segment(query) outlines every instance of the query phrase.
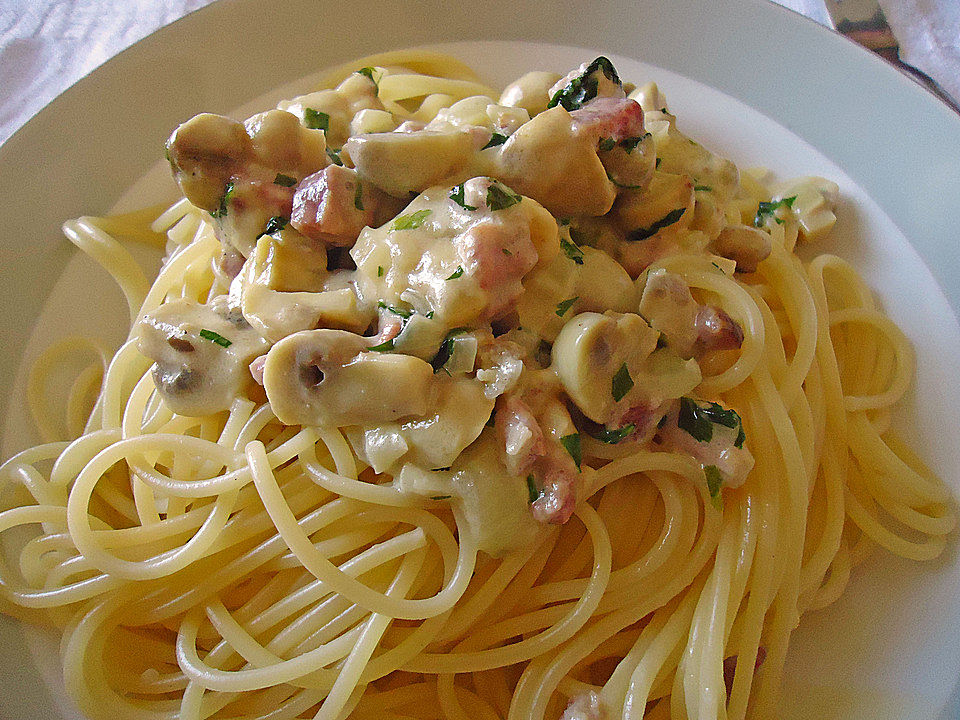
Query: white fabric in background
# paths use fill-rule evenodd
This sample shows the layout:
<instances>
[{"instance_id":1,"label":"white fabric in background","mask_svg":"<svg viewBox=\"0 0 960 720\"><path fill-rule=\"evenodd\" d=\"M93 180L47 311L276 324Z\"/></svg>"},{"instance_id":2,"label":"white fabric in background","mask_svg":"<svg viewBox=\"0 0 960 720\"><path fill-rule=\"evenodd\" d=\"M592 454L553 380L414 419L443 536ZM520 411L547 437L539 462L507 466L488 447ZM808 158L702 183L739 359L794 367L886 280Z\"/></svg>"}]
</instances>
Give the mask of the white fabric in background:
<instances>
[{"instance_id":1,"label":"white fabric in background","mask_svg":"<svg viewBox=\"0 0 960 720\"><path fill-rule=\"evenodd\" d=\"M208 4L214 0L0 0L0 144L62 91L108 59L143 37L190 12Z\"/></svg>"},{"instance_id":2,"label":"white fabric in background","mask_svg":"<svg viewBox=\"0 0 960 720\"><path fill-rule=\"evenodd\" d=\"M906 63L923 71L937 82L956 102L960 105L960 0L882 0L880 4L891 28L900 45L900 58Z\"/></svg>"}]
</instances>

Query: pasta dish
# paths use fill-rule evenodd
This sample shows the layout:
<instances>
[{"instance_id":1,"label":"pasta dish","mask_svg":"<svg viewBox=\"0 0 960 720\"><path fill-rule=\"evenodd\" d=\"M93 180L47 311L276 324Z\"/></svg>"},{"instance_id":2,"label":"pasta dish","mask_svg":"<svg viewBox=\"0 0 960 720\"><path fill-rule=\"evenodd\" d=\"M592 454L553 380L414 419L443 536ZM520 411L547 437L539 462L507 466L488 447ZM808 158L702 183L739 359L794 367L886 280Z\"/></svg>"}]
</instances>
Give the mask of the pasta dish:
<instances>
[{"instance_id":1,"label":"pasta dish","mask_svg":"<svg viewBox=\"0 0 960 720\"><path fill-rule=\"evenodd\" d=\"M94 719L555 720L774 718L789 639L803 615L839 598L854 568L878 548L919 561L942 552L956 521L949 492L891 428L890 417L913 376L913 350L851 266L830 253L801 261L797 247L828 249L839 188L827 178L774 179L765 171L741 169L687 136L655 83L629 84L605 56L562 74L532 70L498 93L452 57L407 51L368 57L332 74L329 85L242 121L203 112L174 129L165 151L183 198L166 209L69 220L64 233L114 275L130 307L128 341L63 382L59 361L91 352L90 338L72 338L48 350L31 370L28 399L44 440L2 465L0 610L58 630L66 688L83 713ZM151 283L129 253L131 242L160 247L163 267ZM52 386L67 386L59 407L51 409Z\"/></svg>"}]
</instances>

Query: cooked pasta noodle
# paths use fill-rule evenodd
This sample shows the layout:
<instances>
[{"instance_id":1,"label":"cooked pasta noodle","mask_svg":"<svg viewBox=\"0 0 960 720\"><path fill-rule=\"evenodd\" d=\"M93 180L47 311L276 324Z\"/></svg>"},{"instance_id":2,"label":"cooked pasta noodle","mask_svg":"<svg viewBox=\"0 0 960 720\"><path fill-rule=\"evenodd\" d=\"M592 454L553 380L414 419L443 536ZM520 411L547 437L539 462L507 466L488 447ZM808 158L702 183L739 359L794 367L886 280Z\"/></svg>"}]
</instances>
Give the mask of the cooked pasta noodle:
<instances>
[{"instance_id":1,"label":"cooked pasta noodle","mask_svg":"<svg viewBox=\"0 0 960 720\"><path fill-rule=\"evenodd\" d=\"M143 214L67 221L66 237L110 272L124 293L135 328L112 359L94 340L73 338L46 351L33 368L26 397L45 443L18 454L0 468L9 496L0 524L9 553L0 568L3 610L59 628L66 690L91 719L313 718L490 720L774 717L788 641L802 615L836 601L855 569L875 547L919 561L941 553L956 523L948 490L888 426L914 372L911 346L849 264L830 254L802 263L793 246L822 236L833 222L827 181L809 178L777 187L714 156L680 135L657 87L627 88L597 60L566 77L534 72L498 96L463 65L442 55L390 53L350 64L329 76L332 89L299 98L245 125L271 181L246 180L264 169L228 155L227 189L202 208L198 142L183 125L171 141L171 161L187 196L146 224ZM296 215L318 197L332 197L340 165L355 178L346 212L370 213L346 242L321 215ZM373 372L314 404L314 395L347 367L321 367L306 342L350 343ZM167 238L164 265L151 285L124 245ZM48 398L62 360L80 355L93 361L75 373L59 420ZM234 370L242 369L225 401L188 397L197 374L205 388ZM208 308L242 290L241 317L212 328ZM324 186L310 186L302 164L319 141ZM445 320L424 356L407 330ZM298 158L269 165L265 149L280 141ZM269 312L276 297L286 312L318 303L307 321ZM495 241L456 219L482 216ZM241 126L199 115L193 122L222 123L218 142ZM270 209L288 187L294 216ZM417 199L388 197L407 176ZM268 204L248 236L243 212ZM622 130L641 106L642 133ZM163 328L160 352L149 346L149 328ZM170 352L197 364L166 370ZM563 165L560 184L549 185L550 161ZM630 355L644 333L654 333L643 355ZM509 373L514 346L526 382ZM334 251L351 247L356 271ZM600 169L600 181L579 185L577 179ZM698 318L696 339L682 317ZM608 374L597 363L616 354ZM420 143L412 161L403 143ZM297 341L295 362L282 354ZM400 426L400 416L428 418Z\"/></svg>"}]
</instances>

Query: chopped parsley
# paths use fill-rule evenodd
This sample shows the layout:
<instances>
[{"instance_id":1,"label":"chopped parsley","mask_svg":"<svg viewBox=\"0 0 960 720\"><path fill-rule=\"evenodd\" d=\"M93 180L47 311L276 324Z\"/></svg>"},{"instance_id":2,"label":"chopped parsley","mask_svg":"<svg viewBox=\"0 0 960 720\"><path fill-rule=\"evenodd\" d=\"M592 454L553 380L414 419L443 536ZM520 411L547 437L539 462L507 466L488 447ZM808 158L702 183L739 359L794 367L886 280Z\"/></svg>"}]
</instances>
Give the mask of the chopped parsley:
<instances>
[{"instance_id":1,"label":"chopped parsley","mask_svg":"<svg viewBox=\"0 0 960 720\"><path fill-rule=\"evenodd\" d=\"M304 124L309 129L318 129L325 132L329 130L329 115L325 113L312 108L304 108Z\"/></svg>"},{"instance_id":2,"label":"chopped parsley","mask_svg":"<svg viewBox=\"0 0 960 720\"><path fill-rule=\"evenodd\" d=\"M358 181L356 185L354 196L354 205L356 209L360 211L364 211L364 207L362 199L362 193L363 191L362 182Z\"/></svg>"},{"instance_id":3,"label":"chopped parsley","mask_svg":"<svg viewBox=\"0 0 960 720\"><path fill-rule=\"evenodd\" d=\"M487 205L491 211L497 211L506 209L521 202L522 196L511 191L504 186L497 182L492 182L488 188L487 193Z\"/></svg>"},{"instance_id":4,"label":"chopped parsley","mask_svg":"<svg viewBox=\"0 0 960 720\"><path fill-rule=\"evenodd\" d=\"M393 339L390 339L379 344L368 348L369 351L382 352L393 350L395 344Z\"/></svg>"},{"instance_id":5,"label":"chopped parsley","mask_svg":"<svg viewBox=\"0 0 960 720\"><path fill-rule=\"evenodd\" d=\"M217 209L211 213L211 216L215 218L222 218L226 216L228 212L228 205L229 203L235 188L234 182L231 181L226 184L224 192L220 199L219 204Z\"/></svg>"},{"instance_id":6,"label":"chopped parsley","mask_svg":"<svg viewBox=\"0 0 960 720\"><path fill-rule=\"evenodd\" d=\"M627 237L628 240L633 241L644 240L654 235L660 230L669 226L677 222L685 212L686 208L678 208L671 211L661 219L656 221L647 228L639 228L632 231Z\"/></svg>"},{"instance_id":7,"label":"chopped parsley","mask_svg":"<svg viewBox=\"0 0 960 720\"><path fill-rule=\"evenodd\" d=\"M741 417L733 409L725 409L717 403L710 402L706 406L702 406L690 397L681 397L680 402L680 408L677 422L679 428L685 431L699 442L708 442L712 440L714 424L738 430L734 446L742 449L745 439Z\"/></svg>"},{"instance_id":8,"label":"chopped parsley","mask_svg":"<svg viewBox=\"0 0 960 720\"><path fill-rule=\"evenodd\" d=\"M375 77L376 72L375 68L367 66L369 67L364 67L356 71L356 73L365 76L373 82L379 91L379 82L382 77L382 75Z\"/></svg>"},{"instance_id":9,"label":"chopped parsley","mask_svg":"<svg viewBox=\"0 0 960 720\"><path fill-rule=\"evenodd\" d=\"M629 392L634 386L634 382L629 373L626 363L623 363L612 379L611 392L613 399L617 402L621 401Z\"/></svg>"},{"instance_id":10,"label":"chopped parsley","mask_svg":"<svg viewBox=\"0 0 960 720\"><path fill-rule=\"evenodd\" d=\"M573 433L560 438L560 443L574 461L579 472L581 468L582 454L581 439L579 433Z\"/></svg>"},{"instance_id":11,"label":"chopped parsley","mask_svg":"<svg viewBox=\"0 0 960 720\"><path fill-rule=\"evenodd\" d=\"M504 255L508 256L512 256L513 254L510 250L505 247L501 247L501 251Z\"/></svg>"},{"instance_id":12,"label":"chopped parsley","mask_svg":"<svg viewBox=\"0 0 960 720\"><path fill-rule=\"evenodd\" d=\"M281 173L277 173L273 181L273 184L284 187L291 187L296 186L298 182L296 178Z\"/></svg>"},{"instance_id":13,"label":"chopped parsley","mask_svg":"<svg viewBox=\"0 0 960 720\"><path fill-rule=\"evenodd\" d=\"M584 265L584 255L581 249L572 241L561 238L560 243L561 248L566 256L576 264L579 265Z\"/></svg>"},{"instance_id":14,"label":"chopped parsley","mask_svg":"<svg viewBox=\"0 0 960 720\"><path fill-rule=\"evenodd\" d=\"M199 331L199 336L202 338L212 342L224 348L227 348L232 345L232 342L218 333L214 331L204 328Z\"/></svg>"},{"instance_id":15,"label":"chopped parsley","mask_svg":"<svg viewBox=\"0 0 960 720\"><path fill-rule=\"evenodd\" d=\"M327 148L326 151L327 156L328 156L333 164L337 166L343 166L343 163L340 157L340 152L331 148Z\"/></svg>"},{"instance_id":16,"label":"chopped parsley","mask_svg":"<svg viewBox=\"0 0 960 720\"><path fill-rule=\"evenodd\" d=\"M433 500L437 501L450 499L453 497L450 495L439 495L435 496L430 496L430 499Z\"/></svg>"},{"instance_id":17,"label":"chopped parsley","mask_svg":"<svg viewBox=\"0 0 960 720\"><path fill-rule=\"evenodd\" d=\"M774 219L777 224L783 224L783 220L776 216L776 211L782 207L791 208L793 203L796 199L796 195L779 200L767 202L761 201L758 205L758 210L753 223L755 227L763 227L769 218Z\"/></svg>"},{"instance_id":18,"label":"chopped parsley","mask_svg":"<svg viewBox=\"0 0 960 720\"><path fill-rule=\"evenodd\" d=\"M439 372L447 363L452 355L454 347L454 337L465 332L465 328L455 328L450 331L442 342L435 356L431 359L430 363L434 373Z\"/></svg>"},{"instance_id":19,"label":"chopped parsley","mask_svg":"<svg viewBox=\"0 0 960 720\"><path fill-rule=\"evenodd\" d=\"M697 192L709 192L713 190L712 186L706 185L695 185L693 189Z\"/></svg>"},{"instance_id":20,"label":"chopped parsley","mask_svg":"<svg viewBox=\"0 0 960 720\"><path fill-rule=\"evenodd\" d=\"M283 216L274 216L269 219L265 227L265 230L258 235L256 239L267 235L271 235L280 231L288 224L289 219Z\"/></svg>"},{"instance_id":21,"label":"chopped parsley","mask_svg":"<svg viewBox=\"0 0 960 720\"><path fill-rule=\"evenodd\" d=\"M475 211L477 207L465 203L464 196L465 191L463 182L450 190L449 198L454 202L469 211Z\"/></svg>"},{"instance_id":22,"label":"chopped parsley","mask_svg":"<svg viewBox=\"0 0 960 720\"><path fill-rule=\"evenodd\" d=\"M617 180L607 171L607 177L609 181L613 183L616 187L624 189L639 189L643 186L634 184L626 184L622 183Z\"/></svg>"},{"instance_id":23,"label":"chopped parsley","mask_svg":"<svg viewBox=\"0 0 960 720\"><path fill-rule=\"evenodd\" d=\"M633 433L636 428L635 424L630 424L615 430L611 430L603 427L595 433L591 433L592 437L602 442L609 444L617 444Z\"/></svg>"},{"instance_id":24,"label":"chopped parsley","mask_svg":"<svg viewBox=\"0 0 960 720\"><path fill-rule=\"evenodd\" d=\"M723 481L722 475L718 467L714 465L707 465L703 467L709 493L714 505L718 509L722 509L722 499L720 493Z\"/></svg>"},{"instance_id":25,"label":"chopped parsley","mask_svg":"<svg viewBox=\"0 0 960 720\"><path fill-rule=\"evenodd\" d=\"M432 212L428 209L423 209L407 215L401 215L394 220L393 225L393 230L402 230L415 229L421 227Z\"/></svg>"},{"instance_id":26,"label":"chopped parsley","mask_svg":"<svg viewBox=\"0 0 960 720\"><path fill-rule=\"evenodd\" d=\"M378 307L386 310L403 318L410 318L413 314L413 310L409 310L389 305L382 301L378 301Z\"/></svg>"},{"instance_id":27,"label":"chopped parsley","mask_svg":"<svg viewBox=\"0 0 960 720\"><path fill-rule=\"evenodd\" d=\"M598 145L598 149L600 152L604 152L612 150L616 145L617 143L615 139L611 137L600 138Z\"/></svg>"},{"instance_id":28,"label":"chopped parsley","mask_svg":"<svg viewBox=\"0 0 960 720\"><path fill-rule=\"evenodd\" d=\"M643 140L650 136L649 131L640 136L636 136L623 139L618 144L623 147L628 154L632 153Z\"/></svg>"},{"instance_id":29,"label":"chopped parsley","mask_svg":"<svg viewBox=\"0 0 960 720\"><path fill-rule=\"evenodd\" d=\"M655 161L655 169L657 169L661 166L662 159L661 157L657 157Z\"/></svg>"},{"instance_id":30,"label":"chopped parsley","mask_svg":"<svg viewBox=\"0 0 960 720\"><path fill-rule=\"evenodd\" d=\"M462 266L458 266L456 270L449 276L444 280L452 280L460 278L464 274L464 270Z\"/></svg>"},{"instance_id":31,"label":"chopped parsley","mask_svg":"<svg viewBox=\"0 0 960 720\"><path fill-rule=\"evenodd\" d=\"M384 274L384 270L383 266L378 266L377 269L377 276L382 278Z\"/></svg>"},{"instance_id":32,"label":"chopped parsley","mask_svg":"<svg viewBox=\"0 0 960 720\"><path fill-rule=\"evenodd\" d=\"M529 501L531 503L535 502L539 498L541 493L536 487L534 476L531 474L529 474L526 479Z\"/></svg>"},{"instance_id":33,"label":"chopped parsley","mask_svg":"<svg viewBox=\"0 0 960 720\"><path fill-rule=\"evenodd\" d=\"M425 317L428 319L433 319L434 315L434 311L432 310L425 314Z\"/></svg>"},{"instance_id":34,"label":"chopped parsley","mask_svg":"<svg viewBox=\"0 0 960 720\"><path fill-rule=\"evenodd\" d=\"M579 298L579 296L575 296L562 301L557 304L555 312L557 316L562 317L573 305Z\"/></svg>"},{"instance_id":35,"label":"chopped parsley","mask_svg":"<svg viewBox=\"0 0 960 720\"><path fill-rule=\"evenodd\" d=\"M497 132L493 132L490 141L480 150L484 150L489 148L498 146L504 144L508 138L508 136Z\"/></svg>"},{"instance_id":36,"label":"chopped parsley","mask_svg":"<svg viewBox=\"0 0 960 720\"><path fill-rule=\"evenodd\" d=\"M597 96L599 85L598 73L602 73L607 79L617 85L622 86L620 79L610 60L602 56L597 58L588 65L581 74L573 78L569 83L554 94L548 104L548 108L560 106L569 111L577 110Z\"/></svg>"}]
</instances>

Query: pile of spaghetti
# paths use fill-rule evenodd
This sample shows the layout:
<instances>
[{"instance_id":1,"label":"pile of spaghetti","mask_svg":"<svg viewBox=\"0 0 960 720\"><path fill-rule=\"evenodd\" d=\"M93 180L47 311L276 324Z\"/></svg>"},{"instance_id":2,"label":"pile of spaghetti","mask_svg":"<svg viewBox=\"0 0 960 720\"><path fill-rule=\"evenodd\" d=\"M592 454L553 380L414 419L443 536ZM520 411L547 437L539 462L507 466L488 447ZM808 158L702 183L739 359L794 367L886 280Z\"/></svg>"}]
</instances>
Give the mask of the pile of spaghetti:
<instances>
[{"instance_id":1,"label":"pile of spaghetti","mask_svg":"<svg viewBox=\"0 0 960 720\"><path fill-rule=\"evenodd\" d=\"M1 600L4 612L58 628L66 689L90 718L314 718L487 720L774 717L786 648L802 614L837 600L855 567L877 547L919 561L937 556L955 524L948 491L890 429L890 415L914 372L911 348L848 263L830 254L802 263L793 246L828 239L837 187L818 177L778 183L737 168L683 135L656 86L625 84L605 57L562 75L532 71L497 94L452 58L397 52L354 63L321 89L245 121L201 114L173 132L167 154L184 197L145 228L143 214L69 221L64 232L112 273L127 296L133 325L126 345L76 376L65 404L62 441L47 400L60 359L89 351L89 340L69 340L43 355L31 374L29 398L47 441L3 464ZM126 242L156 237L165 251L162 270L151 285L128 253Z\"/></svg>"}]
</instances>

